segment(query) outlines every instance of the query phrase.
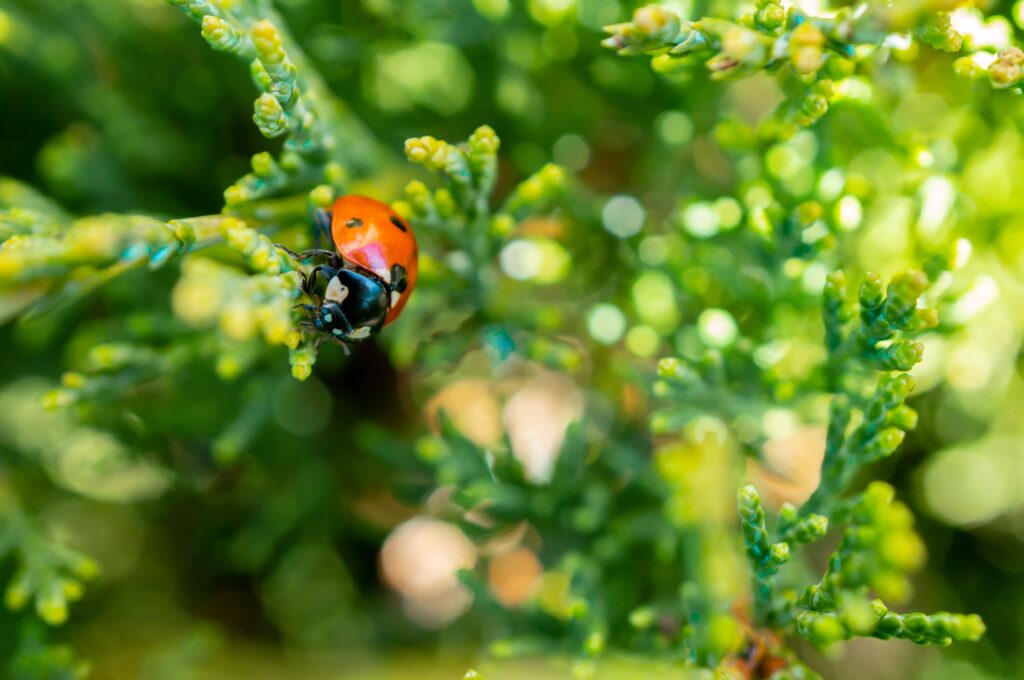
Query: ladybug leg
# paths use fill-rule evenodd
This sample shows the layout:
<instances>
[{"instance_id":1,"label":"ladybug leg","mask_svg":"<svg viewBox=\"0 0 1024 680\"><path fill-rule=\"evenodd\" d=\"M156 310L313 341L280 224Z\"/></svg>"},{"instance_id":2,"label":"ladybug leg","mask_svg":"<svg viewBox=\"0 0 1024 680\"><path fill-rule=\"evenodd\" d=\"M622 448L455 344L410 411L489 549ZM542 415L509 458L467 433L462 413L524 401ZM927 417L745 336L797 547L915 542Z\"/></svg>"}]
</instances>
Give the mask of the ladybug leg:
<instances>
[{"instance_id":1,"label":"ladybug leg","mask_svg":"<svg viewBox=\"0 0 1024 680\"><path fill-rule=\"evenodd\" d=\"M339 257L334 251L317 248L309 249L302 251L297 254L299 258L303 260L315 257L325 257L330 259Z\"/></svg>"},{"instance_id":2,"label":"ladybug leg","mask_svg":"<svg viewBox=\"0 0 1024 680\"><path fill-rule=\"evenodd\" d=\"M340 312L340 308L338 312L334 312L339 318L344 328L345 335L351 335L355 330L351 324L344 315ZM332 338L341 342L341 340L336 336L332 334Z\"/></svg>"},{"instance_id":3,"label":"ladybug leg","mask_svg":"<svg viewBox=\"0 0 1024 680\"><path fill-rule=\"evenodd\" d=\"M292 258L301 262L316 257L325 257L330 267L337 269L343 267L343 261L339 255L334 251L320 248L309 249L298 252L294 251L280 243L274 243L275 247L284 251Z\"/></svg>"},{"instance_id":4,"label":"ladybug leg","mask_svg":"<svg viewBox=\"0 0 1024 680\"><path fill-rule=\"evenodd\" d=\"M319 352L320 345L322 341L325 337L329 337L342 347L346 356L350 356L351 352L347 344L335 336L332 335L330 336L322 334L317 337L315 342L314 349L315 352Z\"/></svg>"},{"instance_id":5,"label":"ladybug leg","mask_svg":"<svg viewBox=\"0 0 1024 680\"><path fill-rule=\"evenodd\" d=\"M346 356L348 356L352 353L347 343L343 341L335 336L330 336L333 340L341 346Z\"/></svg>"},{"instance_id":6,"label":"ladybug leg","mask_svg":"<svg viewBox=\"0 0 1024 680\"><path fill-rule=\"evenodd\" d=\"M315 267L307 274L302 272L302 284L301 288L303 293L312 296L312 293L315 289L319 267Z\"/></svg>"},{"instance_id":7,"label":"ladybug leg","mask_svg":"<svg viewBox=\"0 0 1024 680\"><path fill-rule=\"evenodd\" d=\"M307 304L300 304L295 307L303 307L309 320L299 323L300 327L307 328L314 331L318 331L316 337L314 344L314 351L318 353L321 344L325 338L330 338L342 346L346 356L350 355L351 352L347 344L336 335L327 332L317 326L314 321L319 315L319 307ZM346 318L342 315L340 318L349 334L353 330Z\"/></svg>"},{"instance_id":8,"label":"ladybug leg","mask_svg":"<svg viewBox=\"0 0 1024 680\"><path fill-rule=\"evenodd\" d=\"M313 324L314 329L318 327L313 322L317 319L318 313L318 307L314 305L304 304L300 304L295 307L301 307L305 310L307 317L308 321L307 323Z\"/></svg>"},{"instance_id":9,"label":"ladybug leg","mask_svg":"<svg viewBox=\"0 0 1024 680\"><path fill-rule=\"evenodd\" d=\"M298 253L283 245L279 243L275 243L274 246L279 249L285 252L294 259L299 260L301 259Z\"/></svg>"},{"instance_id":10,"label":"ladybug leg","mask_svg":"<svg viewBox=\"0 0 1024 680\"><path fill-rule=\"evenodd\" d=\"M326 257L331 267L340 268L342 264L340 256L334 251L321 248L317 248L309 249L298 252L292 250L280 243L274 243L275 247L282 250L296 260L302 261L316 257Z\"/></svg>"},{"instance_id":11,"label":"ladybug leg","mask_svg":"<svg viewBox=\"0 0 1024 680\"><path fill-rule=\"evenodd\" d=\"M386 286L389 296L393 292L402 293L408 288L408 282L406 269L401 264L395 264L391 266L390 274L391 281Z\"/></svg>"},{"instance_id":12,"label":"ladybug leg","mask_svg":"<svg viewBox=\"0 0 1024 680\"><path fill-rule=\"evenodd\" d=\"M318 257L322 257L326 258L328 266L334 269L339 269L343 267L343 262L341 258L335 251L317 248L305 250L297 254L299 259L304 260Z\"/></svg>"},{"instance_id":13,"label":"ladybug leg","mask_svg":"<svg viewBox=\"0 0 1024 680\"><path fill-rule=\"evenodd\" d=\"M332 266L321 264L314 267L310 272L308 278L308 286L304 288L304 292L317 300L318 304L323 304L316 292L316 288L318 276L323 276L328 281L336 275L339 268Z\"/></svg>"},{"instance_id":14,"label":"ladybug leg","mask_svg":"<svg viewBox=\"0 0 1024 680\"><path fill-rule=\"evenodd\" d=\"M329 245L332 240L331 233L332 213L328 210L324 208L316 208L313 212L313 219L315 234L315 239L318 247L322 246L325 241Z\"/></svg>"}]
</instances>

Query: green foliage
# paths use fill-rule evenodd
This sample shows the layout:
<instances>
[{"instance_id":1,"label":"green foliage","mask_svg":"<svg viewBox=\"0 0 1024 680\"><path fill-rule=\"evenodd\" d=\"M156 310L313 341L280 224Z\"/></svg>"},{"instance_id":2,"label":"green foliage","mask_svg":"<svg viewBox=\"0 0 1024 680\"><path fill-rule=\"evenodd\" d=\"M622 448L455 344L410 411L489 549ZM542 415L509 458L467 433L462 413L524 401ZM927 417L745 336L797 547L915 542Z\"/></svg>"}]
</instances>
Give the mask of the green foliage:
<instances>
[{"instance_id":1,"label":"green foliage","mask_svg":"<svg viewBox=\"0 0 1024 680\"><path fill-rule=\"evenodd\" d=\"M774 544L756 488L750 485L740 490L738 504L747 556L753 575L757 610L763 620L776 626L794 623L797 634L821 646L858 636L907 639L919 644L947 645L954 640L979 640L985 628L978 616L942 613L929 617L923 614L900 615L889 611L880 599L867 602L863 597L869 590L890 599L905 600L911 590L905 574L922 566L924 546L912 527L913 518L907 507L893 500L894 490L884 482L873 482L862 494L848 501L840 498L859 468L891 455L917 423L917 413L905 404L914 382L906 372L921 360L921 345L902 336L908 331L936 326L935 310L916 306L929 284L922 272L903 272L895 275L886 290L878 276L868 274L859 292L859 317L850 329L845 328L852 314L846 309L843 274L835 271L829 278L824 291L824 312L830 368L838 365L836 383L846 385L850 373L862 367L877 375L874 392L865 398L863 390L837 394L832 400L820 480L816 490L799 510L790 504L780 510ZM819 584L808 586L798 600L795 590L777 596L771 578L790 558L790 543L809 544L825 535L829 526L848 524Z\"/></svg>"},{"instance_id":2,"label":"green foliage","mask_svg":"<svg viewBox=\"0 0 1024 680\"><path fill-rule=\"evenodd\" d=\"M104 677L216 677L252 675L247 648L271 676L329 677L408 646L453 651L464 678L571 673L575 677L818 678L799 656L800 638L822 648L861 636L939 646L982 639L986 626L977 614L899 614L921 569L926 593L908 606L978 609L998 634L957 654L994 677L1019 659L1019 636L979 575L1013 561L1012 548L965 551L966 527L983 523L1016 548L1020 538L995 521L1020 505L999 474L1020 463L995 443L981 451L988 467L971 467L953 448L990 426L1014 442L1015 374L1023 328L1012 297L1024 257L1018 222L1024 113L1016 99L1024 71L1003 7L932 1L845 3L811 12L772 0L642 5L620 24L620 2L272 2L265 0L16 1L0 7L0 65L16 74L0 118L13 150L0 193L0 352L0 468L0 570L7 608L0 620L0 677ZM351 192L387 200L412 226L420 245L419 283L402 318L348 356L303 326L301 281L313 265L289 254L313 246L312 213ZM922 656L884 656L896 673L928 675ZM929 567L911 508L929 513L923 533L938 556ZM962 484L937 465L952 459L970 473ZM14 140L34 115L42 132ZM135 636L139 608L155 623Z\"/></svg>"},{"instance_id":3,"label":"green foliage","mask_svg":"<svg viewBox=\"0 0 1024 680\"><path fill-rule=\"evenodd\" d=\"M11 667L11 678L17 680L80 680L89 676L89 665L76 658L72 649L66 646L46 646L31 641L20 650Z\"/></svg>"},{"instance_id":4,"label":"green foliage","mask_svg":"<svg viewBox=\"0 0 1024 680\"><path fill-rule=\"evenodd\" d=\"M20 510L10 505L12 500L6 499L7 507L3 508L4 531L0 538L0 545L5 555L11 554L15 556L18 566L4 593L4 605L11 610L20 610L33 602L35 612L42 620L51 625L58 625L67 621L69 602L81 599L84 589L83 582L95 578L98 567L92 560L55 542L47 540L29 521Z\"/></svg>"}]
</instances>

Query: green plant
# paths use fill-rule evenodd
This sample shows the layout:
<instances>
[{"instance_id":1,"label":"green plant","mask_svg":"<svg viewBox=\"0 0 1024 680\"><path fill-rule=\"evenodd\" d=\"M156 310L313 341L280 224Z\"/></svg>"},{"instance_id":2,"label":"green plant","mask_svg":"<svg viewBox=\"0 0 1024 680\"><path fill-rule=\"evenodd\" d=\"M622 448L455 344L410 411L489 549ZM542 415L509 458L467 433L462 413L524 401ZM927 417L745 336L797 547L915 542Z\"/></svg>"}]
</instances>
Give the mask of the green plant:
<instances>
[{"instance_id":1,"label":"green plant","mask_svg":"<svg viewBox=\"0 0 1024 680\"><path fill-rule=\"evenodd\" d=\"M459 646L477 650L483 678L536 656L584 677L629 666L741 678L815 678L796 638L824 647L859 636L938 645L979 640L986 628L977 614L891 612L911 595L910 576L927 562L911 509L896 499L889 458L903 445L917 452L932 442L907 439L919 423L912 376L929 343L954 343L974 332L985 279L967 265L970 251L1015 214L1009 161L998 153L1023 139L1012 125L978 140L1022 79L1018 48L990 49L956 27L999 20L948 2L861 3L816 16L772 1L692 3L707 16L694 21L653 4L606 28L605 49L653 56L652 69L599 51L596 28L619 17L589 3L362 4L341 22L357 38L318 34L313 25L338 22L335 8L260 0L171 0L225 59L209 62L226 71L245 63L257 92L252 121L273 147L202 178L227 177L211 214L188 217L177 189L157 203L140 177L183 180L213 162L219 135L208 109L176 144L174 115L127 102L101 79L83 105L111 150L75 127L47 142L40 164L46 182L73 210L16 179L0 179L0 342L31 361L3 369L0 412L0 555L8 566L2 660L15 678L82 677L89 668L63 643L68 607L93 579L110 591L138 586L122 573L106 579L74 516L99 516L107 505L134 509L111 527L175 527L180 535L146 534L177 558L136 567L186 599L237 578L245 612L272 627L284 647L315 659L342 646L367 651L425 639L391 605L427 627L449 626ZM350 358L300 327L301 274L311 267L288 254L312 245L311 215L347 192L383 197L412 224L421 248L419 284L402 318ZM140 644L142 677L198 677L223 646L216 627L244 629L236 618L194 603L162 610L176 632ZM70 50L46 14L101 27L118 51L139 50L141 29L101 4L0 8L0 48L13 63L30 62L25 35L57 56ZM413 532L434 537L442 573L425 587L393 566ZM461 48L494 80L494 104L465 110ZM64 89L83 77L61 56L41 69ZM566 94L554 107L537 86L550 71ZM146 99L165 96L146 73L134 79ZM112 138L131 129L159 152ZM74 215L120 207L131 198L145 211ZM100 674L119 665L96 644ZM161 35L174 20L150 6ZM199 56L169 57L168 74ZM854 304L843 271L862 282ZM102 626L106 615L90 610L85 626ZM458 145L421 133L468 136ZM387 26L395 42L373 40Z\"/></svg>"}]
</instances>

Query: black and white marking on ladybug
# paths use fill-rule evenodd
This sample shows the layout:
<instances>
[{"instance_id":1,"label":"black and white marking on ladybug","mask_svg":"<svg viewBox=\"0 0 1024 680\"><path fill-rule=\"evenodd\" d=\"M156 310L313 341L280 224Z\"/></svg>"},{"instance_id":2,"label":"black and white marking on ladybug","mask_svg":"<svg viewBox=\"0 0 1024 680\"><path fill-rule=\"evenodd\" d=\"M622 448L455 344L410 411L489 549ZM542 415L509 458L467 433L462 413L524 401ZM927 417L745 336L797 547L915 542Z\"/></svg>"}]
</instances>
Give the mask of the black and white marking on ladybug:
<instances>
[{"instance_id":1,"label":"black and white marking on ladybug","mask_svg":"<svg viewBox=\"0 0 1024 680\"><path fill-rule=\"evenodd\" d=\"M341 304L347 297L349 293L349 289L343 285L339 277L335 276L329 282L324 296L325 300Z\"/></svg>"}]
</instances>

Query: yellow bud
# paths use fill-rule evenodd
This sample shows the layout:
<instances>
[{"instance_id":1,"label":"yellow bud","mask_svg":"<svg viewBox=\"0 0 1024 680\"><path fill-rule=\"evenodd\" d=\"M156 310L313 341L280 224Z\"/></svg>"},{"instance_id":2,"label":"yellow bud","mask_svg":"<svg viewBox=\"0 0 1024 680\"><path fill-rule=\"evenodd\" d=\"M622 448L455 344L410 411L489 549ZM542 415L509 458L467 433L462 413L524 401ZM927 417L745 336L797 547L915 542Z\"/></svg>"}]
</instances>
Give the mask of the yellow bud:
<instances>
[{"instance_id":1,"label":"yellow bud","mask_svg":"<svg viewBox=\"0 0 1024 680\"><path fill-rule=\"evenodd\" d=\"M65 579L61 581L62 590L65 597L70 601L75 601L81 598L84 593L84 588L80 582L70 579Z\"/></svg>"},{"instance_id":2,"label":"yellow bud","mask_svg":"<svg viewBox=\"0 0 1024 680\"><path fill-rule=\"evenodd\" d=\"M285 133L288 126L288 119L278 98L271 94L264 93L254 101L254 114L253 119L263 135L269 138L273 138ZM281 154L281 166L286 169L290 169L287 154Z\"/></svg>"},{"instance_id":3,"label":"yellow bud","mask_svg":"<svg viewBox=\"0 0 1024 680\"><path fill-rule=\"evenodd\" d=\"M202 37L217 49L225 50L229 49L235 40L235 36L234 32L229 24L221 18L213 15L207 15L202 18L201 29Z\"/></svg>"},{"instance_id":4,"label":"yellow bud","mask_svg":"<svg viewBox=\"0 0 1024 680\"><path fill-rule=\"evenodd\" d=\"M507 236L514 232L516 225L515 220L510 216L506 214L498 214L493 217L491 221L491 232L498 236Z\"/></svg>"},{"instance_id":5,"label":"yellow bud","mask_svg":"<svg viewBox=\"0 0 1024 680\"><path fill-rule=\"evenodd\" d=\"M22 262L15 252L5 251L0 251L0 279L11 279L18 275L22 270Z\"/></svg>"},{"instance_id":6,"label":"yellow bud","mask_svg":"<svg viewBox=\"0 0 1024 680\"><path fill-rule=\"evenodd\" d=\"M208 281L191 277L185 277L173 288L171 300L172 309L178 317L187 323L196 326L204 325L214 320L223 300L223 291L217 281Z\"/></svg>"},{"instance_id":7,"label":"yellow bud","mask_svg":"<svg viewBox=\"0 0 1024 680\"><path fill-rule=\"evenodd\" d=\"M299 381L304 381L311 375L312 367L307 363L297 363L292 368L292 376Z\"/></svg>"},{"instance_id":8,"label":"yellow bud","mask_svg":"<svg viewBox=\"0 0 1024 680\"><path fill-rule=\"evenodd\" d=\"M194 226L190 222L183 220L175 220L168 223L171 227L177 241L188 244L194 242L196 238L196 231Z\"/></svg>"},{"instance_id":9,"label":"yellow bud","mask_svg":"<svg viewBox=\"0 0 1024 680\"><path fill-rule=\"evenodd\" d=\"M231 206L236 205L248 200L249 196L248 192L243 186L236 184L228 187L223 193L226 206Z\"/></svg>"},{"instance_id":10,"label":"yellow bud","mask_svg":"<svg viewBox=\"0 0 1024 680\"><path fill-rule=\"evenodd\" d=\"M408 183L405 189L406 196L412 201L418 203L426 200L429 198L430 194L428 187L421 181L417 180L413 180Z\"/></svg>"},{"instance_id":11,"label":"yellow bud","mask_svg":"<svg viewBox=\"0 0 1024 680\"><path fill-rule=\"evenodd\" d=\"M727 31L722 37L722 51L734 61L740 62L744 60L760 47L758 40L758 36L755 32L745 28L737 26Z\"/></svg>"},{"instance_id":12,"label":"yellow bud","mask_svg":"<svg viewBox=\"0 0 1024 680\"><path fill-rule=\"evenodd\" d=\"M257 233L253 230L244 227L239 228L228 228L226 235L227 244L230 248L245 255L251 253L257 244Z\"/></svg>"},{"instance_id":13,"label":"yellow bud","mask_svg":"<svg viewBox=\"0 0 1024 680\"><path fill-rule=\"evenodd\" d=\"M264 19L253 24L251 33L253 42L262 61L272 64L280 63L285 57L281 44L280 34L272 22Z\"/></svg>"},{"instance_id":14,"label":"yellow bud","mask_svg":"<svg viewBox=\"0 0 1024 680\"><path fill-rule=\"evenodd\" d=\"M338 186L344 183L348 176L346 169L339 163L332 161L325 166L324 176L327 182L331 185Z\"/></svg>"},{"instance_id":15,"label":"yellow bud","mask_svg":"<svg viewBox=\"0 0 1024 680\"><path fill-rule=\"evenodd\" d=\"M444 218L448 218L455 214L456 208L456 203L454 198L449 190L445 188L441 188L436 191L434 197L434 202L438 215Z\"/></svg>"},{"instance_id":16,"label":"yellow bud","mask_svg":"<svg viewBox=\"0 0 1024 680\"><path fill-rule=\"evenodd\" d=\"M273 174L275 164L271 155L267 152L261 152L252 156L251 165L253 173L261 177L268 177Z\"/></svg>"},{"instance_id":17,"label":"yellow bud","mask_svg":"<svg viewBox=\"0 0 1024 680\"><path fill-rule=\"evenodd\" d=\"M908 571L917 569L922 565L925 559L925 548L917 534L911 531L903 531L886 534L879 545L879 554L883 561L899 569Z\"/></svg>"},{"instance_id":18,"label":"yellow bud","mask_svg":"<svg viewBox=\"0 0 1024 680\"><path fill-rule=\"evenodd\" d=\"M678 16L659 5L644 5L635 10L632 16L632 23L645 34L652 37L659 37L666 40L670 39L678 32L680 23Z\"/></svg>"},{"instance_id":19,"label":"yellow bud","mask_svg":"<svg viewBox=\"0 0 1024 680\"><path fill-rule=\"evenodd\" d=\"M266 266L260 267L264 272L270 275L275 276L281 273L285 266L283 257L275 251L271 251L270 259Z\"/></svg>"},{"instance_id":20,"label":"yellow bud","mask_svg":"<svg viewBox=\"0 0 1024 680\"><path fill-rule=\"evenodd\" d=\"M995 61L989 67L989 74L992 85L998 89L1010 87L1018 82L1024 69L1024 52L1018 48L1010 48L999 52Z\"/></svg>"},{"instance_id":21,"label":"yellow bud","mask_svg":"<svg viewBox=\"0 0 1024 680\"><path fill-rule=\"evenodd\" d=\"M291 271L283 273L279 277L279 283L288 293L292 293L301 286L301 277L299 271Z\"/></svg>"},{"instance_id":22,"label":"yellow bud","mask_svg":"<svg viewBox=\"0 0 1024 680\"><path fill-rule=\"evenodd\" d=\"M549 163L540 170L539 175L543 182L545 187L549 191L558 191L562 189L566 182L566 172L561 166Z\"/></svg>"},{"instance_id":23,"label":"yellow bud","mask_svg":"<svg viewBox=\"0 0 1024 680\"><path fill-rule=\"evenodd\" d=\"M120 232L108 222L97 220L86 223L80 222L76 224L77 228L71 231L66 241L68 249L68 255L73 258L91 259L97 257L105 258L117 254L120 250Z\"/></svg>"},{"instance_id":24,"label":"yellow bud","mask_svg":"<svg viewBox=\"0 0 1024 680\"><path fill-rule=\"evenodd\" d=\"M391 208L404 219L408 221L416 215L412 206L409 202L400 200L392 203Z\"/></svg>"},{"instance_id":25,"label":"yellow bud","mask_svg":"<svg viewBox=\"0 0 1024 680\"><path fill-rule=\"evenodd\" d=\"M707 642L709 649L719 656L738 650L744 641L743 633L734 617L723 614L714 614L708 623L707 636Z\"/></svg>"},{"instance_id":26,"label":"yellow bud","mask_svg":"<svg viewBox=\"0 0 1024 680\"><path fill-rule=\"evenodd\" d=\"M219 323L221 330L227 338L237 341L243 341L251 339L256 331L256 320L250 306L241 302L236 302L225 307L220 316Z\"/></svg>"},{"instance_id":27,"label":"yellow bud","mask_svg":"<svg viewBox=\"0 0 1024 680\"><path fill-rule=\"evenodd\" d=\"M37 613L43 621L52 626L62 625L67 619L68 615L67 602L61 589L57 588L50 588L46 593L36 598L36 609Z\"/></svg>"},{"instance_id":28,"label":"yellow bud","mask_svg":"<svg viewBox=\"0 0 1024 680\"><path fill-rule=\"evenodd\" d=\"M225 380L233 380L239 376L243 368L242 364L233 354L223 354L218 359L215 368L217 375Z\"/></svg>"},{"instance_id":29,"label":"yellow bud","mask_svg":"<svg viewBox=\"0 0 1024 680\"><path fill-rule=\"evenodd\" d=\"M424 164L430 159L437 147L438 141L429 135L424 137L407 139L405 143L405 152L408 159L413 162Z\"/></svg>"},{"instance_id":30,"label":"yellow bud","mask_svg":"<svg viewBox=\"0 0 1024 680\"><path fill-rule=\"evenodd\" d=\"M269 271L276 263L275 254L270 246L260 240L250 257L250 262L253 267L260 271ZM269 272L275 274L279 272Z\"/></svg>"},{"instance_id":31,"label":"yellow bud","mask_svg":"<svg viewBox=\"0 0 1024 680\"><path fill-rule=\"evenodd\" d=\"M958 77L971 80L978 80L986 74L986 70L971 56L966 56L958 59L954 62L953 67L955 73Z\"/></svg>"},{"instance_id":32,"label":"yellow bud","mask_svg":"<svg viewBox=\"0 0 1024 680\"><path fill-rule=\"evenodd\" d=\"M541 609L550 615L558 619L566 620L570 618L572 606L570 580L566 574L559 572L545 572L540 578L534 593L535 600Z\"/></svg>"},{"instance_id":33,"label":"yellow bud","mask_svg":"<svg viewBox=\"0 0 1024 680\"><path fill-rule=\"evenodd\" d=\"M123 364L127 361L127 351L125 347L114 344L102 344L94 347L90 350L88 355L91 362L102 368L108 368Z\"/></svg>"},{"instance_id":34,"label":"yellow bud","mask_svg":"<svg viewBox=\"0 0 1024 680\"><path fill-rule=\"evenodd\" d=\"M496 154L500 146L500 140L494 130L489 125L484 125L477 128L472 134L469 139L470 148L477 153L491 155Z\"/></svg>"},{"instance_id":35,"label":"yellow bud","mask_svg":"<svg viewBox=\"0 0 1024 680\"><path fill-rule=\"evenodd\" d=\"M43 394L40 402L43 409L47 411L55 411L68 405L74 402L74 397L72 393L65 389L54 389Z\"/></svg>"},{"instance_id":36,"label":"yellow bud","mask_svg":"<svg viewBox=\"0 0 1024 680\"><path fill-rule=\"evenodd\" d=\"M5 593L4 601L7 608L13 611L17 611L21 609L26 605L31 594L29 590L28 585L24 580L19 579L8 587Z\"/></svg>"},{"instance_id":37,"label":"yellow bud","mask_svg":"<svg viewBox=\"0 0 1024 680\"><path fill-rule=\"evenodd\" d=\"M328 185L319 185L310 192L309 197L310 202L314 207L329 208L333 202L334 198L334 188Z\"/></svg>"},{"instance_id":38,"label":"yellow bud","mask_svg":"<svg viewBox=\"0 0 1024 680\"><path fill-rule=\"evenodd\" d=\"M792 66L798 73L805 74L813 73L821 66L824 55L825 36L819 28L809 21L802 24L793 30L790 39L790 61Z\"/></svg>"},{"instance_id":39,"label":"yellow bud","mask_svg":"<svg viewBox=\"0 0 1024 680\"><path fill-rule=\"evenodd\" d=\"M522 200L528 203L533 203L539 201L543 194L543 188L537 177L530 177L519 185L519 194Z\"/></svg>"},{"instance_id":40,"label":"yellow bud","mask_svg":"<svg viewBox=\"0 0 1024 680\"><path fill-rule=\"evenodd\" d=\"M279 320L264 329L264 335L268 343L274 345L287 345L288 342L294 329L288 321Z\"/></svg>"},{"instance_id":41,"label":"yellow bud","mask_svg":"<svg viewBox=\"0 0 1024 680\"><path fill-rule=\"evenodd\" d=\"M809 21L805 21L794 29L791 34L790 41L790 46L803 47L819 47L825 45L825 35L819 28Z\"/></svg>"},{"instance_id":42,"label":"yellow bud","mask_svg":"<svg viewBox=\"0 0 1024 680\"><path fill-rule=\"evenodd\" d=\"M99 566L95 560L85 557L80 557L74 564L72 568L76 576L83 580L90 580L96 577L99 573Z\"/></svg>"},{"instance_id":43,"label":"yellow bud","mask_svg":"<svg viewBox=\"0 0 1024 680\"><path fill-rule=\"evenodd\" d=\"M438 260L424 253L420 255L419 262L419 275L425 279L429 279L438 277L444 272L444 268Z\"/></svg>"}]
</instances>

